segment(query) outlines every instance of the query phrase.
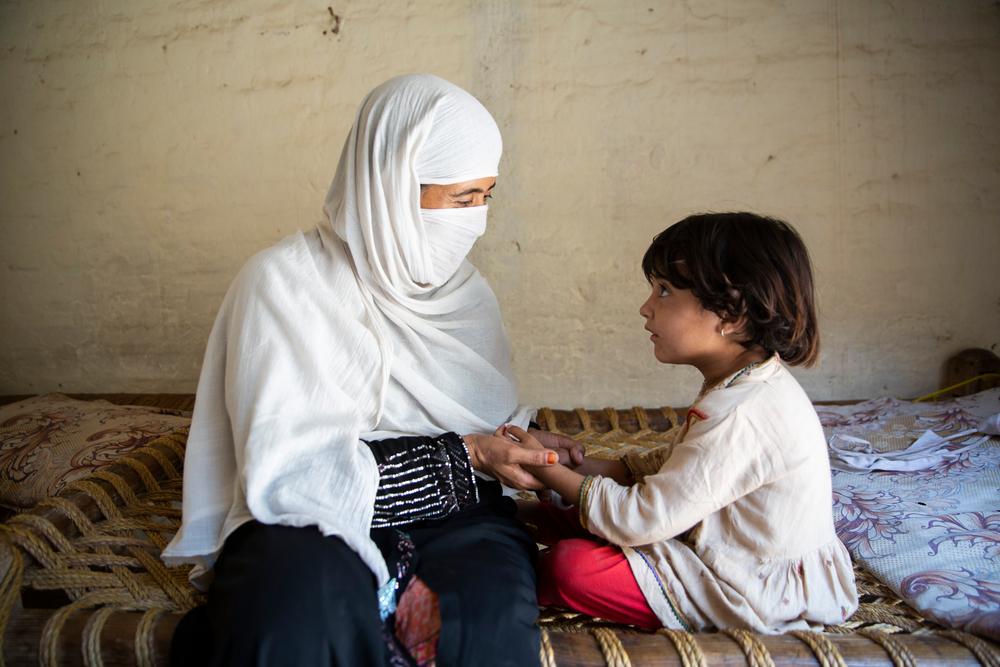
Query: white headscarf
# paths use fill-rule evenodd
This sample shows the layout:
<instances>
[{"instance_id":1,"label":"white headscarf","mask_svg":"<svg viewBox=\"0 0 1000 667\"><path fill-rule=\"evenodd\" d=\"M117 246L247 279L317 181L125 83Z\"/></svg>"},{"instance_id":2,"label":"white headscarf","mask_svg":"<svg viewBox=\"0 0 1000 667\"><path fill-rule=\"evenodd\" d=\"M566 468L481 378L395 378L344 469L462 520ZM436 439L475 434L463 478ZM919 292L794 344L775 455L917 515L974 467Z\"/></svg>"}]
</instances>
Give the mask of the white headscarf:
<instances>
[{"instance_id":1,"label":"white headscarf","mask_svg":"<svg viewBox=\"0 0 1000 667\"><path fill-rule=\"evenodd\" d=\"M390 335L383 325L386 321L413 335L400 335L396 343L403 346L426 367L434 364L425 345L434 341L436 363L453 366L456 371L443 378L446 384L459 383L445 394L461 394L478 402L478 391L470 396L467 378L476 375L477 360L462 339L471 339L473 349L482 346L485 338L497 338L489 344L506 347L501 324L487 313L484 320L473 319L469 309L495 303L495 295L473 266L463 259L457 270L438 266L434 252L452 240L459 245L480 234L485 224L486 207L420 212L420 184L449 184L496 176L503 145L496 122L482 104L467 92L435 75L410 75L393 78L373 90L362 103L344 147L336 175L327 194L324 209L337 236L347 244L366 303L372 311L371 325L385 358L392 358ZM430 386L421 390L421 401L435 403L435 391ZM390 364L383 364L382 394L387 384ZM465 312L456 328L454 318L459 312ZM454 229L450 239L442 234L450 227ZM430 379L438 373L423 373L422 378ZM441 331L451 329L451 335L442 338ZM494 397L481 397L494 404Z\"/></svg>"},{"instance_id":2,"label":"white headscarf","mask_svg":"<svg viewBox=\"0 0 1000 667\"><path fill-rule=\"evenodd\" d=\"M501 135L490 113L470 94L440 78L428 75L412 75L393 78L372 91L363 102L344 147L335 179L329 190L324 208L336 234L348 244L364 286L418 313L434 314L454 306L430 295L432 267L430 251L419 207L420 184L450 184L496 176L502 149Z\"/></svg>"},{"instance_id":3,"label":"white headscarf","mask_svg":"<svg viewBox=\"0 0 1000 667\"><path fill-rule=\"evenodd\" d=\"M526 426L528 410L518 407L507 342L494 294L477 270L465 260L453 266L484 226L485 207L420 211L420 184L463 182L496 175L501 149L499 131L486 109L468 93L435 76L413 75L393 79L372 91L363 102L345 146L324 207L330 221L311 233L293 235L248 261L228 290L208 342L185 459L183 524L162 555L168 563L196 562L195 579L212 566L228 534L247 521L318 527L324 534L341 536L384 583L388 576L381 554L368 537L379 475L365 440L391 435L490 432L506 420Z\"/></svg>"}]
</instances>

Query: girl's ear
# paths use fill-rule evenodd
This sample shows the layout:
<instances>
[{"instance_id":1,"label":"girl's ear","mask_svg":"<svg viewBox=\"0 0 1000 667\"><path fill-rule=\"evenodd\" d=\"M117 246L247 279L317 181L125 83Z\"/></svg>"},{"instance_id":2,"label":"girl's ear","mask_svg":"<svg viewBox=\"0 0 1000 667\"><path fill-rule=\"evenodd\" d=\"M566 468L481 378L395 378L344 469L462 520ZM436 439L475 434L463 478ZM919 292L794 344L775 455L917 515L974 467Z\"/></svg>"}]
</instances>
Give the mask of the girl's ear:
<instances>
[{"instance_id":1,"label":"girl's ear","mask_svg":"<svg viewBox=\"0 0 1000 667\"><path fill-rule=\"evenodd\" d=\"M741 342L745 341L745 335L748 318L745 312L737 317L725 317L721 318L721 329L720 333L724 332L725 337Z\"/></svg>"},{"instance_id":2,"label":"girl's ear","mask_svg":"<svg viewBox=\"0 0 1000 667\"><path fill-rule=\"evenodd\" d=\"M746 305L739 290L732 286L727 276L726 278L728 295L741 311L740 315L735 317L727 315L722 317L721 327L727 337L734 337L734 340L740 341L743 340L748 319L746 313Z\"/></svg>"}]
</instances>

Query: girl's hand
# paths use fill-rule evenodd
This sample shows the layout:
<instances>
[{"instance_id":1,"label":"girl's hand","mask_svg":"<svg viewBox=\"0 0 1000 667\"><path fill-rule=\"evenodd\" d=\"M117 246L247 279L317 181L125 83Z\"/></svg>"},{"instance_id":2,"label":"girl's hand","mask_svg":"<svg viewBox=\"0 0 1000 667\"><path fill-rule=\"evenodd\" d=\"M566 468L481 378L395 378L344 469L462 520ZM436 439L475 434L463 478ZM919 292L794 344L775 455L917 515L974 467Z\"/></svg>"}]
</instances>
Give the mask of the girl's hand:
<instances>
[{"instance_id":1,"label":"girl's hand","mask_svg":"<svg viewBox=\"0 0 1000 667\"><path fill-rule=\"evenodd\" d=\"M555 452L558 456L558 462L573 469L584 462L584 448L580 443L566 436L538 429L530 428L526 431L516 429L531 440L521 440L511 429L518 428L505 424L497 429L495 435L500 437L511 438L522 443L529 448L536 449L540 446Z\"/></svg>"},{"instance_id":2,"label":"girl's hand","mask_svg":"<svg viewBox=\"0 0 1000 667\"><path fill-rule=\"evenodd\" d=\"M558 463L558 454L542 447L539 442L537 448L526 448L506 438L484 434L472 434L463 436L468 449L473 468L491 475L507 486L523 490L538 490L546 488L535 477L523 469L522 466L549 466Z\"/></svg>"},{"instance_id":3,"label":"girl's hand","mask_svg":"<svg viewBox=\"0 0 1000 667\"><path fill-rule=\"evenodd\" d=\"M558 455L560 463L571 468L578 466L584 462L584 449L582 444L567 436L529 427L527 432L541 443L545 448L555 451Z\"/></svg>"},{"instance_id":4,"label":"girl's hand","mask_svg":"<svg viewBox=\"0 0 1000 667\"><path fill-rule=\"evenodd\" d=\"M537 479L553 490L560 494L563 498L577 498L584 479L583 475L565 466L559 465L551 465L531 470ZM541 443L531 434L515 426L508 425L502 428L502 432L508 437L516 441L518 446L526 448L524 451L531 453L542 452L547 452L553 459L557 458L556 453L543 447Z\"/></svg>"}]
</instances>

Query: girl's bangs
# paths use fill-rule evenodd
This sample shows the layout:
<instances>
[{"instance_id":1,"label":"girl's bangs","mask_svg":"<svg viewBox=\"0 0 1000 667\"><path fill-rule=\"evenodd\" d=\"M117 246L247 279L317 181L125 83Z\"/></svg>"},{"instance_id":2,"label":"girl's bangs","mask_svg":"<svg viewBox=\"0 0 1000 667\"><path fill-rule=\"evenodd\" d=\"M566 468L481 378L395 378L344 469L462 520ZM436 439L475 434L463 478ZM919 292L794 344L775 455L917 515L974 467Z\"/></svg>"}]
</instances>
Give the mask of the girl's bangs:
<instances>
[{"instance_id":1,"label":"girl's bangs","mask_svg":"<svg viewBox=\"0 0 1000 667\"><path fill-rule=\"evenodd\" d=\"M681 235L672 232L675 228L672 226L656 236L642 259L642 269L647 281L651 282L655 279L664 280L676 287L683 289L690 289L693 284L690 274L687 248Z\"/></svg>"}]
</instances>

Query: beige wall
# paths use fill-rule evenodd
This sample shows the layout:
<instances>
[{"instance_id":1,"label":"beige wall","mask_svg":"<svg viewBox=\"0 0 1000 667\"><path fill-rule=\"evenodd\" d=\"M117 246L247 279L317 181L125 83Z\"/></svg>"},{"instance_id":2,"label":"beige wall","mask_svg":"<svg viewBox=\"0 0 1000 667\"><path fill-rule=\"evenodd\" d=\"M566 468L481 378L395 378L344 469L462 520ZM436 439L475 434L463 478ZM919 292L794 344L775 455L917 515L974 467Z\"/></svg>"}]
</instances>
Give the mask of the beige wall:
<instances>
[{"instance_id":1,"label":"beige wall","mask_svg":"<svg viewBox=\"0 0 1000 667\"><path fill-rule=\"evenodd\" d=\"M686 404L698 385L695 372L656 365L636 311L646 289L637 263L653 234L691 211L746 208L785 217L799 227L812 251L818 276L825 351L819 367L797 373L814 399L916 394L935 387L942 359L965 346L999 347L1000 337L1000 9L993 0L824 1L562 2L336 2L339 34L325 2L258 0L45 0L0 4L0 394L45 391L193 391L209 326L227 284L245 258L290 232L314 226L354 109L366 91L389 76L410 71L434 72L472 90L492 110L504 132L506 151L489 231L472 256L499 293L525 401L559 406Z\"/></svg>"}]
</instances>

